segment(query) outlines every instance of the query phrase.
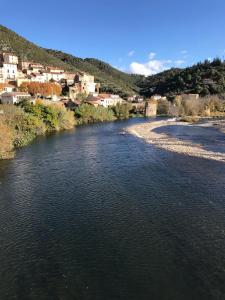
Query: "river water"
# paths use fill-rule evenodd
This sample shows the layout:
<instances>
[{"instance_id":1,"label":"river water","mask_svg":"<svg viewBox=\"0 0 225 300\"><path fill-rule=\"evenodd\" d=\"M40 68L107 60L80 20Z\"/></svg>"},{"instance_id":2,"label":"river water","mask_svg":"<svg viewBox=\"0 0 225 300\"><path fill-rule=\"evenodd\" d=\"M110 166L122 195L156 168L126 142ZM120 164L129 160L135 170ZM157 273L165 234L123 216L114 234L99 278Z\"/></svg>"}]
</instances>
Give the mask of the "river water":
<instances>
[{"instance_id":1,"label":"river water","mask_svg":"<svg viewBox=\"0 0 225 300\"><path fill-rule=\"evenodd\" d=\"M0 300L18 299L59 300L75 299L106 300L176 300L225 299L225 164L213 161L188 157L160 150L132 136L121 134L121 129L144 119L79 127L67 132L39 138L29 146L18 151L15 159L0 162Z\"/></svg>"}]
</instances>

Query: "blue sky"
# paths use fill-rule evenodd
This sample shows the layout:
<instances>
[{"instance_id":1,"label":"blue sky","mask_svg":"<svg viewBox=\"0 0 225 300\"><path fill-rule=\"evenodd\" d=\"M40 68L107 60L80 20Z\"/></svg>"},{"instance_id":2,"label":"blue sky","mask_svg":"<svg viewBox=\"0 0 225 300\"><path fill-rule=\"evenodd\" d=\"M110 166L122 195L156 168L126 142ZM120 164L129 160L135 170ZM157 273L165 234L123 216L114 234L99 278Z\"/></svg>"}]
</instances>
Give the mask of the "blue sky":
<instances>
[{"instance_id":1,"label":"blue sky","mask_svg":"<svg viewBox=\"0 0 225 300\"><path fill-rule=\"evenodd\" d=\"M41 0L32 1L28 0L12 1L0 0L3 13L1 13L0 23L41 46L65 51L80 57L95 57L110 63L118 68L129 72L142 73L146 75L152 74L173 66L184 67L207 58L224 57L225 53L225 0L191 0L187 1L177 0L141 0L137 1L127 0L69 0L65 1Z\"/></svg>"}]
</instances>

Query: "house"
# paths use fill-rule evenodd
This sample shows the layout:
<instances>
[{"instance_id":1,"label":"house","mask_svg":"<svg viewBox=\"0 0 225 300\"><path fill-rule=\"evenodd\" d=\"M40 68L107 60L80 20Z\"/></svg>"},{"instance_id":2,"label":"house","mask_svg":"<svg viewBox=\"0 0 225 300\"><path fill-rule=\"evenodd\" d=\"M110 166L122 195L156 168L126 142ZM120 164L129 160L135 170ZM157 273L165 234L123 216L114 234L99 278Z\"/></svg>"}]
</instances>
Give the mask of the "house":
<instances>
[{"instance_id":1,"label":"house","mask_svg":"<svg viewBox=\"0 0 225 300\"><path fill-rule=\"evenodd\" d=\"M92 106L97 107L101 105L101 99L97 97L93 97L89 99L84 102L88 104L90 105L94 105Z\"/></svg>"},{"instance_id":2,"label":"house","mask_svg":"<svg viewBox=\"0 0 225 300\"><path fill-rule=\"evenodd\" d=\"M104 107L115 106L119 103L120 104L124 103L125 101L117 95L105 94L98 94L100 95L94 94L92 95L90 94L85 102L89 104L91 104L95 106L102 106Z\"/></svg>"},{"instance_id":3,"label":"house","mask_svg":"<svg viewBox=\"0 0 225 300\"><path fill-rule=\"evenodd\" d=\"M105 94L99 94L99 96L98 97L100 98L101 104L99 104L105 107L114 106L116 106L117 104L121 104L125 102L119 95Z\"/></svg>"},{"instance_id":4,"label":"house","mask_svg":"<svg viewBox=\"0 0 225 300\"><path fill-rule=\"evenodd\" d=\"M15 81L17 77L17 64L9 63L8 63L3 62L0 67L1 69L2 67L1 73L2 71L3 78L6 83L7 80L11 80Z\"/></svg>"},{"instance_id":5,"label":"house","mask_svg":"<svg viewBox=\"0 0 225 300\"><path fill-rule=\"evenodd\" d=\"M57 67L49 67L48 65L47 70L48 72L53 73L60 73L58 74L63 73L64 73L64 70Z\"/></svg>"},{"instance_id":6,"label":"house","mask_svg":"<svg viewBox=\"0 0 225 300\"><path fill-rule=\"evenodd\" d=\"M153 100L156 100L157 101L162 99L162 96L160 95L154 95L150 98Z\"/></svg>"},{"instance_id":7,"label":"house","mask_svg":"<svg viewBox=\"0 0 225 300\"><path fill-rule=\"evenodd\" d=\"M33 82L37 82L44 83L45 81L45 76L43 74L39 73L32 73L27 77Z\"/></svg>"},{"instance_id":8,"label":"house","mask_svg":"<svg viewBox=\"0 0 225 300\"><path fill-rule=\"evenodd\" d=\"M7 64L12 64L17 65L18 63L18 56L15 55L15 54L8 52L3 52L0 54L0 58L1 62L3 62Z\"/></svg>"},{"instance_id":9,"label":"house","mask_svg":"<svg viewBox=\"0 0 225 300\"><path fill-rule=\"evenodd\" d=\"M15 86L13 85L8 84L4 84L3 90L0 92L2 94L6 92L9 93L14 91L15 90Z\"/></svg>"},{"instance_id":10,"label":"house","mask_svg":"<svg viewBox=\"0 0 225 300\"><path fill-rule=\"evenodd\" d=\"M136 103L140 103L144 101L144 98L141 96L135 95L133 96L132 96L128 98L128 102Z\"/></svg>"},{"instance_id":11,"label":"house","mask_svg":"<svg viewBox=\"0 0 225 300\"><path fill-rule=\"evenodd\" d=\"M75 80L76 73L68 72L63 73L65 74L65 79L67 83L67 85L73 85Z\"/></svg>"},{"instance_id":12,"label":"house","mask_svg":"<svg viewBox=\"0 0 225 300\"><path fill-rule=\"evenodd\" d=\"M30 66L33 62L25 60L23 60L19 59L18 68L23 71L24 70L30 69L29 68Z\"/></svg>"},{"instance_id":13,"label":"house","mask_svg":"<svg viewBox=\"0 0 225 300\"><path fill-rule=\"evenodd\" d=\"M96 89L99 88L99 84L96 84L94 81L94 76L90 75L86 73L78 72L75 77L75 83L78 87L79 85L79 92L82 93L86 93L87 95L91 93L95 93Z\"/></svg>"},{"instance_id":14,"label":"house","mask_svg":"<svg viewBox=\"0 0 225 300\"><path fill-rule=\"evenodd\" d=\"M65 76L64 73L53 72L46 71L42 72L42 73L45 79L45 82L54 81L58 82L62 80L62 78L63 80Z\"/></svg>"},{"instance_id":15,"label":"house","mask_svg":"<svg viewBox=\"0 0 225 300\"><path fill-rule=\"evenodd\" d=\"M31 98L30 94L23 92L9 92L11 93L6 92L1 95L1 103L4 104L15 104L20 102L26 99L30 99Z\"/></svg>"}]
</instances>

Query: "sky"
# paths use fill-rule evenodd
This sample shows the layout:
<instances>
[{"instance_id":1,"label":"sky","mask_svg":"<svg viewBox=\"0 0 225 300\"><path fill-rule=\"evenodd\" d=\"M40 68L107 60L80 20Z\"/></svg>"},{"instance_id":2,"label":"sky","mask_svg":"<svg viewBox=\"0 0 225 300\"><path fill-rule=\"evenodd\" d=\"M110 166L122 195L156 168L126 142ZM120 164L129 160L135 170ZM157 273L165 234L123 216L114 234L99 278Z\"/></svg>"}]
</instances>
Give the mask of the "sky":
<instances>
[{"instance_id":1,"label":"sky","mask_svg":"<svg viewBox=\"0 0 225 300\"><path fill-rule=\"evenodd\" d=\"M2 11L0 15L0 23L40 46L64 51L82 58L91 57L100 59L125 72L149 75L157 73L172 67L186 67L203 60L218 57L224 58L225 54L225 0L191 0L187 1L177 0L141 0L137 1L129 0L68 0L64 1L54 0L29 0L12 1L0 0Z\"/></svg>"}]
</instances>

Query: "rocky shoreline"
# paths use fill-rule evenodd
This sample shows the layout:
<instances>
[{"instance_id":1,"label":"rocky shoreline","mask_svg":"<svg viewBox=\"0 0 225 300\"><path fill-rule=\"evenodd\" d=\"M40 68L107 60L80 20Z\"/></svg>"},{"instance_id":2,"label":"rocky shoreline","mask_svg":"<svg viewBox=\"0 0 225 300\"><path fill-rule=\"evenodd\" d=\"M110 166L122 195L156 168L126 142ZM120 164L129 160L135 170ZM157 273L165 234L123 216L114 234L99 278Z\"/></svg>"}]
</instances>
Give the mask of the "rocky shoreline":
<instances>
[{"instance_id":1,"label":"rocky shoreline","mask_svg":"<svg viewBox=\"0 0 225 300\"><path fill-rule=\"evenodd\" d=\"M174 136L164 133L160 133L156 132L156 129L161 128L165 126L184 126L189 127L193 125L186 122L180 122L173 119L169 120L163 120L140 124L131 126L126 129L126 132L144 140L148 143L152 144L161 149L186 155L190 156L203 158L223 162L225 163L225 152L219 152L211 151L204 149L202 143L194 143L190 140L185 140L179 137ZM201 122L194 125L200 127L207 129L207 128L215 128L221 133L225 133L225 120L206 120L208 121Z\"/></svg>"}]
</instances>

